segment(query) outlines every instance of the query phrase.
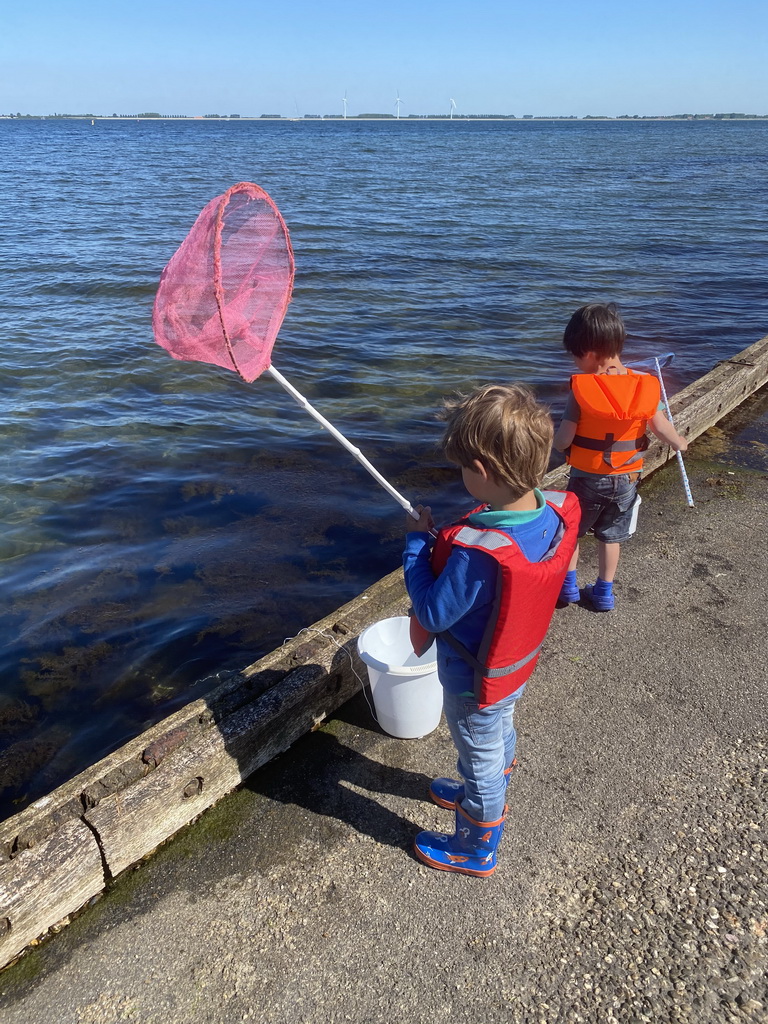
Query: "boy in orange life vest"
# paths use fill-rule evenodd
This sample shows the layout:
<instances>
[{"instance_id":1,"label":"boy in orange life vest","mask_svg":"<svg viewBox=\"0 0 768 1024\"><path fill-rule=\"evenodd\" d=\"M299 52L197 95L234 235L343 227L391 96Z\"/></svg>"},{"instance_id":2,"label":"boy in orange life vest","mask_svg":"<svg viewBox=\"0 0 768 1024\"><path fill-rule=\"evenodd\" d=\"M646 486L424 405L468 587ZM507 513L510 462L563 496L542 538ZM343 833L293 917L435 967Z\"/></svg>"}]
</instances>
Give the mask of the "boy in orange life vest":
<instances>
[{"instance_id":1,"label":"boy in orange life vest","mask_svg":"<svg viewBox=\"0 0 768 1024\"><path fill-rule=\"evenodd\" d=\"M422 653L436 636L438 675L444 691L444 713L457 751L460 780L443 778L432 781L429 794L436 804L455 811L454 833L422 832L415 837L415 851L420 860L438 869L483 877L493 872L506 811L506 790L515 751L514 709L537 660L575 544L580 513L577 497L561 492L542 493L537 487L547 468L554 428L548 412L524 385L490 385L448 405L448 425L442 442L446 457L461 468L464 485L480 505L457 523L440 530L430 554L432 519L430 509L419 507L419 522L408 519L404 565L406 586L413 604L412 635L415 651Z\"/></svg>"},{"instance_id":2,"label":"boy in orange life vest","mask_svg":"<svg viewBox=\"0 0 768 1024\"><path fill-rule=\"evenodd\" d=\"M579 538L592 530L598 542L598 576L594 585L585 587L583 592L597 612L614 609L613 583L620 555L620 546L634 531L638 481L643 466L642 453L648 446L646 428L678 452L687 450L687 442L668 421L660 401L660 386L656 376L634 372L622 365L620 358L626 336L624 324L614 304L593 304L580 307L572 316L564 332L563 342L580 372L571 377L571 391L561 423L554 436L554 448L564 452L571 469L568 489L578 495L582 510ZM573 603L581 599L575 576L579 553L576 548L559 598L562 603Z\"/></svg>"}]
</instances>

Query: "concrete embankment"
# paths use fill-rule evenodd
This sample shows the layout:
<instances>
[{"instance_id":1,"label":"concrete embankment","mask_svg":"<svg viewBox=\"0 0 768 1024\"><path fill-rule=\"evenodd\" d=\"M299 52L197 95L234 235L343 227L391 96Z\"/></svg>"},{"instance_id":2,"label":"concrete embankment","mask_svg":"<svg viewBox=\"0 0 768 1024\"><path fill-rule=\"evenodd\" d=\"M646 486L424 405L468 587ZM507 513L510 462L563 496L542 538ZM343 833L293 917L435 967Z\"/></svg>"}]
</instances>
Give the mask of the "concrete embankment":
<instances>
[{"instance_id":1,"label":"concrete embankment","mask_svg":"<svg viewBox=\"0 0 768 1024\"><path fill-rule=\"evenodd\" d=\"M716 1024L766 1020L768 948L765 754L768 737L765 620L768 394L764 391L725 424L700 438L686 458L697 509L686 508L676 465L670 464L645 484L640 530L623 555L615 612L601 616L579 605L558 611L540 664L518 712L519 764L511 783L509 819L496 874L487 881L447 875L422 866L409 852L412 836L419 827L447 828L451 816L427 800L429 778L453 771L453 751L444 724L422 741L398 741L379 732L360 694L137 867L125 872L94 906L0 975L0 1007L4 1024L104 1024L136 1020L148 1024L226 1024L240 1020L274 1024L356 1021L567 1022ZM585 542L584 579L596 552Z\"/></svg>"}]
</instances>

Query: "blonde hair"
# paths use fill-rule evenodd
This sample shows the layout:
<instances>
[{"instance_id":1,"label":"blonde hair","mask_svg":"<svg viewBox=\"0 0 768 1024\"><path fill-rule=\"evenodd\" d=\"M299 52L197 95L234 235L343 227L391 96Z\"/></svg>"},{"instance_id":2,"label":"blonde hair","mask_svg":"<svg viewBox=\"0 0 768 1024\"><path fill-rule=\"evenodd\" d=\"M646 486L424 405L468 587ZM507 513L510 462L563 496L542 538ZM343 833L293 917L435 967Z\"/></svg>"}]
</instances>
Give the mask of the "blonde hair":
<instances>
[{"instance_id":1,"label":"blonde hair","mask_svg":"<svg viewBox=\"0 0 768 1024\"><path fill-rule=\"evenodd\" d=\"M539 485L547 469L553 438L553 424L548 409L537 402L533 390L524 384L486 385L466 396L460 395L446 401L444 417L448 422L441 446L448 460L464 468L471 468L475 459L479 460L496 481L510 486L515 500Z\"/></svg>"}]
</instances>

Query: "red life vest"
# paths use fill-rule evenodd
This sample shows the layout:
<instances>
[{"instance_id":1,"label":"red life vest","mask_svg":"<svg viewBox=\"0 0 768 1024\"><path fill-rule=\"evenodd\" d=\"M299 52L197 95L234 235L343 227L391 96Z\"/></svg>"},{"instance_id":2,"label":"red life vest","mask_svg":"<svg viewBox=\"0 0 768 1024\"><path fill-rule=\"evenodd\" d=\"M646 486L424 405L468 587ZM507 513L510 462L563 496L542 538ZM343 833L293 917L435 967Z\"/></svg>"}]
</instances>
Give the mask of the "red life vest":
<instances>
[{"instance_id":1,"label":"red life vest","mask_svg":"<svg viewBox=\"0 0 768 1024\"><path fill-rule=\"evenodd\" d=\"M566 455L567 462L578 469L601 475L640 471L643 464L641 453L648 448L648 439L645 433L647 422L657 411L660 398L660 384L655 376L627 370L626 374L576 374L571 377L571 387L580 411L575 435Z\"/></svg>"},{"instance_id":2,"label":"red life vest","mask_svg":"<svg viewBox=\"0 0 768 1024\"><path fill-rule=\"evenodd\" d=\"M567 569L576 546L581 512L578 498L571 492L544 491L547 503L558 515L560 523L550 548L541 561L532 563L524 556L517 543L507 532L490 528L478 528L469 524L467 518L440 530L431 555L431 566L436 576L444 569L454 545L484 551L496 559L499 567L496 596L477 655L473 655L447 631L439 634L475 671L475 695L481 708L495 703L519 689L532 674L560 592ZM412 611L410 623L412 646L419 656L428 649L436 636L423 628Z\"/></svg>"}]
</instances>

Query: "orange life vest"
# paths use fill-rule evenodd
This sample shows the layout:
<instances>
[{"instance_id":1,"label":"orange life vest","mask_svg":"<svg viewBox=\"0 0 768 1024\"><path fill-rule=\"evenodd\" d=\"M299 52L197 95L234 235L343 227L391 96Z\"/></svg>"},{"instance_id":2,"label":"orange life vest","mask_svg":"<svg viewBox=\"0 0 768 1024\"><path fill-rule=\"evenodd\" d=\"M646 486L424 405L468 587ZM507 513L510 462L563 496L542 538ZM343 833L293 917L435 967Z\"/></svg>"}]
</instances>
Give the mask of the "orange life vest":
<instances>
[{"instance_id":1,"label":"orange life vest","mask_svg":"<svg viewBox=\"0 0 768 1024\"><path fill-rule=\"evenodd\" d=\"M514 539L504 531L470 526L467 518L439 531L431 556L431 566L436 577L443 570L454 546L483 550L496 559L499 567L497 595L477 655L473 655L447 631L439 634L474 670L474 689L480 708L495 703L519 689L533 672L546 633L548 629L569 563L576 546L581 507L576 495L569 492L543 491L545 499L558 515L560 522L550 549L540 562L529 562ZM411 610L410 635L414 651L421 656L430 646L436 636L425 629Z\"/></svg>"},{"instance_id":2,"label":"orange life vest","mask_svg":"<svg viewBox=\"0 0 768 1024\"><path fill-rule=\"evenodd\" d=\"M627 370L626 374L576 374L571 377L571 387L580 411L575 435L566 455L567 462L573 467L592 473L603 475L638 471L642 469L643 462L641 453L647 449L649 442L645 433L647 422L657 411L660 398L659 380L654 376Z\"/></svg>"}]
</instances>

